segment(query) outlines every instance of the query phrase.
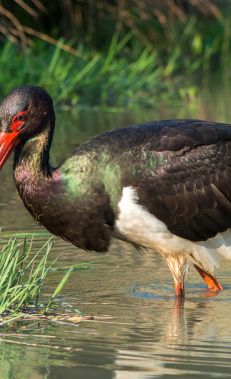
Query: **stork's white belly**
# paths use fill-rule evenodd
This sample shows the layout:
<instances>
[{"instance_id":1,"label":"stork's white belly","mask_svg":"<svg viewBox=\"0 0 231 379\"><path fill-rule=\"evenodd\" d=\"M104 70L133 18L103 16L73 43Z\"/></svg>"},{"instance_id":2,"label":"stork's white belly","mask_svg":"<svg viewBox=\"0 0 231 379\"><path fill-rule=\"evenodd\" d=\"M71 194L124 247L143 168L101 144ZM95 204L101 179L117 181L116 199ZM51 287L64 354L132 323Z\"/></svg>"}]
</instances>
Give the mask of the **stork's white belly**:
<instances>
[{"instance_id":1,"label":"stork's white belly","mask_svg":"<svg viewBox=\"0 0 231 379\"><path fill-rule=\"evenodd\" d=\"M136 190L131 187L125 187L123 190L122 196L118 205L119 209L118 219L116 221L115 230L121 237L121 238L136 244L159 252L165 255L180 255L185 254L190 262L195 263L208 272L213 273L214 266L218 266L221 255L228 259L231 259L231 231L227 230L226 232L217 234L216 236L205 241L199 242L193 242L177 236L170 232L165 224L149 213L147 209L141 205L138 204L138 196Z\"/></svg>"}]
</instances>

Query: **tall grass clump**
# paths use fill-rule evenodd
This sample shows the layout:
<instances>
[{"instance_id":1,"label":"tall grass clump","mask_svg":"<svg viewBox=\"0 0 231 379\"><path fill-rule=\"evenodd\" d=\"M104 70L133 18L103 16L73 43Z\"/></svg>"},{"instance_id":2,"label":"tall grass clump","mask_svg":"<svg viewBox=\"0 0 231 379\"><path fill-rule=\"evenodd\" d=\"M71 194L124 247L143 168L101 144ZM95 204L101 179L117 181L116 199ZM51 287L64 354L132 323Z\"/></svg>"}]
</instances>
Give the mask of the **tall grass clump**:
<instances>
[{"instance_id":1,"label":"tall grass clump","mask_svg":"<svg viewBox=\"0 0 231 379\"><path fill-rule=\"evenodd\" d=\"M25 238L23 241L19 241L16 237L12 237L2 248L0 252L0 318L4 321L4 317L12 319L12 317L16 317L21 313L25 313L30 309L38 310L43 313L48 312L52 305L55 298L61 290L66 282L73 268L68 269L53 293L45 304L40 303L40 292L48 275L54 268L54 262L50 264L47 263L49 253L52 245L51 240L48 240L37 252L32 254L32 239L29 243Z\"/></svg>"},{"instance_id":2,"label":"tall grass clump","mask_svg":"<svg viewBox=\"0 0 231 379\"><path fill-rule=\"evenodd\" d=\"M0 57L0 97L4 97L12 88L25 84L35 84L46 88L55 100L56 105L73 107L77 105L102 107L109 106L118 108L147 106L154 107L164 101L190 100L196 96L203 84L209 84L214 76L214 72L223 70L225 82L231 67L230 62L231 53L230 34L230 22L223 26L218 20L212 24L211 32L207 35L204 29L203 22L192 16L183 24L178 24L169 38L167 50L162 50L160 45L152 45L143 46L137 42L133 30L125 35L115 32L111 40L104 49L99 50L79 42L76 55L63 49L63 39L54 46L41 40L37 40L25 49L8 41L1 44Z\"/></svg>"},{"instance_id":3,"label":"tall grass clump","mask_svg":"<svg viewBox=\"0 0 231 379\"><path fill-rule=\"evenodd\" d=\"M134 105L138 103L148 103L148 98L145 99L145 93L151 93L155 94L159 88L164 86L162 79L162 69L158 64L158 56L147 48L136 53L133 58L123 53L126 44L132 35L128 35L120 40L116 34L106 52L99 52L83 48L83 54L84 58L74 56L62 50L60 46L53 47L43 42L39 41L34 45L23 52L20 47L16 46L9 42L5 43L1 50L0 57L0 96L2 97L10 90L15 87L25 84L34 84L42 86L48 90L55 100L55 104L72 106L79 105L94 105L124 107Z\"/></svg>"},{"instance_id":4,"label":"tall grass clump","mask_svg":"<svg viewBox=\"0 0 231 379\"><path fill-rule=\"evenodd\" d=\"M45 0L37 0L31 2L2 0L0 4L0 96L4 96L12 87L29 83L44 86L55 99L56 104L72 106L76 105L126 107L148 106L154 107L162 101L194 100L201 89L214 81L214 73L218 72L225 86L229 77L231 56L231 7L229 1L205 0L201 1L189 0L182 1L170 0L166 2L148 0L132 1L116 0L110 3L106 0L95 0L46 2Z\"/></svg>"},{"instance_id":5,"label":"tall grass clump","mask_svg":"<svg viewBox=\"0 0 231 379\"><path fill-rule=\"evenodd\" d=\"M55 103L61 106L65 105L72 106L80 105L97 106L129 107L142 106L155 106L156 101L171 96L170 86L174 97L179 95L177 88L169 79L174 76L175 72L180 70L179 58L180 42L174 50L166 65L163 65L157 51L150 50L148 47L143 49L137 47L132 51L126 46L133 35L129 34L122 38L115 34L107 51L95 51L82 47L83 58L74 56L66 52L58 45L54 47L40 41L23 52L20 47L8 42L3 46L0 55L0 96L4 97L12 88L25 84L34 84L45 87L55 100ZM184 77L184 85L186 81Z\"/></svg>"}]
</instances>

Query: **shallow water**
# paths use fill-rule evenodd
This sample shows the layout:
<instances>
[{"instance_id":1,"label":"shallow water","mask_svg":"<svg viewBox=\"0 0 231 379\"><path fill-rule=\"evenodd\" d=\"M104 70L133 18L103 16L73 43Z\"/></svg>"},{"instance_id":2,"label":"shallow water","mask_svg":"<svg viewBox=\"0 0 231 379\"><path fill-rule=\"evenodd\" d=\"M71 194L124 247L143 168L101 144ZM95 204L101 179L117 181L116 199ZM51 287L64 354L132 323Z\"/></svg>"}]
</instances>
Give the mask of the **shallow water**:
<instances>
[{"instance_id":1,"label":"shallow water","mask_svg":"<svg viewBox=\"0 0 231 379\"><path fill-rule=\"evenodd\" d=\"M125 379L166 378L173 377L190 378L231 377L231 263L224 263L217 272L217 276L225 287L225 291L211 298L197 273L192 270L188 276L184 309L177 308L173 294L171 275L166 265L158 255L147 253L142 255L125 243L113 241L109 254L85 253L56 238L52 252L53 256L60 256L60 265L93 260L92 270L74 272L58 300L58 309L62 312L74 312L78 309L87 314L113 316L105 321L86 321L79 324L42 322L33 324L10 333L0 333L0 379L37 379L64 378ZM117 113L82 110L71 115L67 112L58 113L58 122L52 154L52 162L56 163L68 156L75 146L94 134L117 127L153 119L168 118L198 118L225 121L231 120L229 105L204 95L192 104L184 104L181 108L165 106L151 111L142 111ZM40 231L44 229L35 223L20 202L13 183L11 161L1 170L0 187L1 194L0 207L0 221L5 230L3 234L30 231ZM53 285L59 279L55 276L51 276L49 285L44 289L44 296L50 293Z\"/></svg>"}]
</instances>

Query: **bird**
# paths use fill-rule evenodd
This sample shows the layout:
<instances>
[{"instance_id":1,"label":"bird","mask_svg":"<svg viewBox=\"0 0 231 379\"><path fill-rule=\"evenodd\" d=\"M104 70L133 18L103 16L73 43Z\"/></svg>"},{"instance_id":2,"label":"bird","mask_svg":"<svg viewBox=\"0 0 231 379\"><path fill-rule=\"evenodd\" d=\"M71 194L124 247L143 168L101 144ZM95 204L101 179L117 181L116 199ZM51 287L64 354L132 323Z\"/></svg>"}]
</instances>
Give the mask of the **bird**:
<instances>
[{"instance_id":1,"label":"bird","mask_svg":"<svg viewBox=\"0 0 231 379\"><path fill-rule=\"evenodd\" d=\"M104 252L108 251L112 237L129 243L140 249L149 250L162 256L167 263L172 275L176 298L185 298L185 279L190 267L194 267L198 272L211 292L218 292L224 288L214 275L214 271L222 258L231 259L231 125L223 123L190 119L152 121L142 124L114 129L95 136L78 147L69 158L54 168L49 164L49 154L55 126L55 113L52 99L44 88L28 85L13 89L0 103L0 169L4 164L14 149L13 167L16 186L23 203L34 219L55 235L86 251Z\"/></svg>"}]
</instances>

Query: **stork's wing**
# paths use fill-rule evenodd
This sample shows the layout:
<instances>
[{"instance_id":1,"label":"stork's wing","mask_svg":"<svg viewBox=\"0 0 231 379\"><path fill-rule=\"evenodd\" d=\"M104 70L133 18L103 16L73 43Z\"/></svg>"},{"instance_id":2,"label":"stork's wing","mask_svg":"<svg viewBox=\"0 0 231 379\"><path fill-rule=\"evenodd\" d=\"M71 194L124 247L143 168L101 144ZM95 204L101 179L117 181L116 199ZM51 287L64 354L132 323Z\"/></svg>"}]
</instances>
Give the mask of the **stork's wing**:
<instances>
[{"instance_id":1,"label":"stork's wing","mask_svg":"<svg viewBox=\"0 0 231 379\"><path fill-rule=\"evenodd\" d=\"M224 129L229 129L225 138L215 137L206 144L206 138L203 145L193 146L184 146L172 153L174 149L166 151L163 145L159 151L162 150L162 157L167 156L165 162L157 167L153 170L144 172L141 179L136 183L139 199L139 203L145 206L153 215L166 224L169 230L176 235L194 241L198 241L205 240L231 227L231 141L228 137L230 134L230 126Z\"/></svg>"}]
</instances>

